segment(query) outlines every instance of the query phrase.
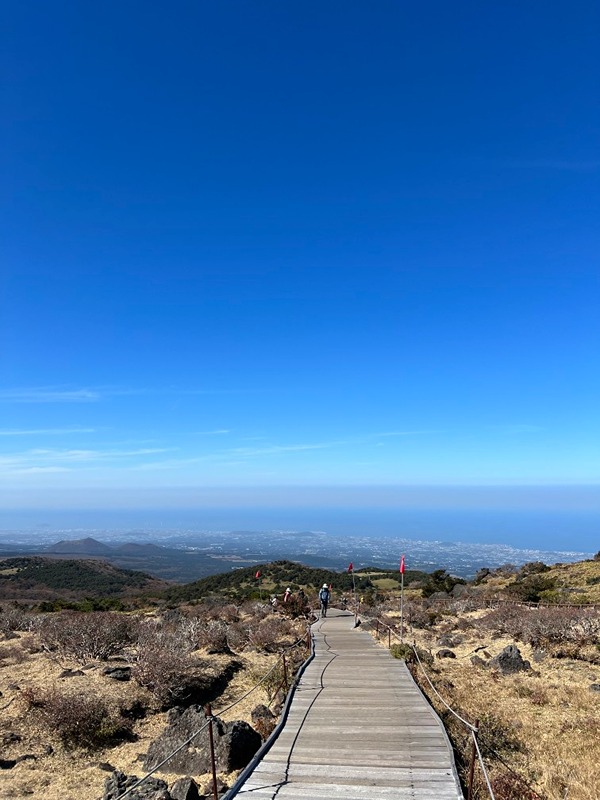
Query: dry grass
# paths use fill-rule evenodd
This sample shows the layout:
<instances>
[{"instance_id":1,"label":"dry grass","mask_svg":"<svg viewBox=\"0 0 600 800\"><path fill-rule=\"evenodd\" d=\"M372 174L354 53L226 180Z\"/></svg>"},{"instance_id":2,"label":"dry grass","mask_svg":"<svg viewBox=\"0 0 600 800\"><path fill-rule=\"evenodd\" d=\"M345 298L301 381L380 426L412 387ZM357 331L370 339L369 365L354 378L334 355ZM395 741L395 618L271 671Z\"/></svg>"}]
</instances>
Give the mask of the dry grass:
<instances>
[{"instance_id":1,"label":"dry grass","mask_svg":"<svg viewBox=\"0 0 600 800\"><path fill-rule=\"evenodd\" d=\"M450 705L471 721L482 720L481 739L488 739L499 755L541 795L550 800L597 800L600 781L600 693L589 690L591 683L600 683L600 667L580 660L547 656L536 664L531 646L517 642L523 657L531 662L533 670L506 677L484 667L473 666L470 659L475 648L486 647L477 653L486 662L484 652L493 657L515 640L507 637L494 638L493 633L476 628L452 631L463 637L462 643L452 648L457 659L435 659L434 666L426 670L440 693ZM449 627L455 629L456 619L441 622L431 630L413 632L417 645L435 653L441 648L436 639ZM492 778L506 772L498 759L487 757ZM475 621L487 612L480 611L463 615ZM433 703L441 713L444 707L432 697ZM428 688L416 672L423 689ZM480 797L489 797L485 790Z\"/></svg>"},{"instance_id":2,"label":"dry grass","mask_svg":"<svg viewBox=\"0 0 600 800\"><path fill-rule=\"evenodd\" d=\"M0 742L2 758L13 759L26 754L33 754L37 758L20 762L13 768L2 772L0 784L0 800L13 800L24 797L43 797L47 800L94 800L102 796L105 781L110 773L107 764L127 774L143 775L143 758L150 744L167 726L167 713L156 712L156 702L149 692L132 681L124 683L112 680L103 675L104 662L97 662L83 670L84 675L60 678L65 669L79 670L82 665L74 660L38 648L34 633L19 633L18 638L0 642ZM84 697L98 696L115 710L129 708L136 699L150 711L145 718L133 720L134 741L126 741L114 746L91 751L63 745L60 736L43 725L35 711L29 710L26 698L32 692L54 690ZM222 696L212 704L215 714L248 692L255 685L257 676L265 673L278 661L278 654L248 650L238 656L245 666L235 675ZM242 719L252 724L251 712L260 703L269 703L264 688L259 687L222 717L227 721ZM209 659L212 668L219 669L232 661L229 655L209 655L204 648L194 652L198 659ZM291 644L305 629L299 622L279 645ZM170 784L182 776L160 771L159 776ZM220 774L220 778L229 786L235 775ZM208 776L195 776L201 788L208 780Z\"/></svg>"}]
</instances>

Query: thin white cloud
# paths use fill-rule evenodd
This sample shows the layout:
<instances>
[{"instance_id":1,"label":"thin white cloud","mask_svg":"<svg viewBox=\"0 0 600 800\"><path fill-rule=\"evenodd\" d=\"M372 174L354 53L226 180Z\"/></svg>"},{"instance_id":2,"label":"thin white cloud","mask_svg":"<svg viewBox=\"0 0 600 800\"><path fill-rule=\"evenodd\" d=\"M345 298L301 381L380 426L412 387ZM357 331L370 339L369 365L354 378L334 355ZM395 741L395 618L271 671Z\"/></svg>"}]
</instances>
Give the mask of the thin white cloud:
<instances>
[{"instance_id":1,"label":"thin white cloud","mask_svg":"<svg viewBox=\"0 0 600 800\"><path fill-rule=\"evenodd\" d=\"M156 455L168 452L172 452L173 448L139 448L127 450L121 450L115 449L107 450L71 449L65 450L36 448L21 452L0 456L0 471L9 473L65 471L70 465L91 466L95 464Z\"/></svg>"},{"instance_id":2,"label":"thin white cloud","mask_svg":"<svg viewBox=\"0 0 600 800\"><path fill-rule=\"evenodd\" d=\"M6 402L25 403L70 403L95 402L101 399L101 395L100 391L86 388L74 389L46 388L26 388L24 389L0 389L0 401Z\"/></svg>"},{"instance_id":3,"label":"thin white cloud","mask_svg":"<svg viewBox=\"0 0 600 800\"><path fill-rule=\"evenodd\" d=\"M70 428L59 428L37 429L0 429L0 436L10 437L13 436L36 436L47 435L51 436L58 435L66 435L84 433L95 433L95 428L72 427Z\"/></svg>"},{"instance_id":4,"label":"thin white cloud","mask_svg":"<svg viewBox=\"0 0 600 800\"><path fill-rule=\"evenodd\" d=\"M202 431L198 431L194 432L194 435L203 436L222 435L231 434L231 429L214 429L216 430Z\"/></svg>"},{"instance_id":5,"label":"thin white cloud","mask_svg":"<svg viewBox=\"0 0 600 800\"><path fill-rule=\"evenodd\" d=\"M19 468L12 470L13 474L45 474L64 473L73 471L70 468L54 466L49 466L45 467L33 467Z\"/></svg>"}]
</instances>

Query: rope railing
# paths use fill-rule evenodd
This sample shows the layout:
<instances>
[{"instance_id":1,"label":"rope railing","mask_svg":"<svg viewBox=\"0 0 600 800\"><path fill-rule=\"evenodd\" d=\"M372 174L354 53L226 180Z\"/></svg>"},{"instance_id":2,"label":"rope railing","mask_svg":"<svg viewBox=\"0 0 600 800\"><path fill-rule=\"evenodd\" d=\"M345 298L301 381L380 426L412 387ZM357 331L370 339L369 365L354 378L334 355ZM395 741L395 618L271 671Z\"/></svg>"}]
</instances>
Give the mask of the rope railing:
<instances>
[{"instance_id":1,"label":"rope railing","mask_svg":"<svg viewBox=\"0 0 600 800\"><path fill-rule=\"evenodd\" d=\"M485 782L491 800L496 800L489 777L477 739L477 735L479 731L479 723L474 725L459 714L442 696L438 691L427 673L417 650L416 644L407 643L415 655L416 660L427 682L443 706L460 722L467 727L473 741L473 752L469 771L468 794L468 799L470 800L473 794L474 763L475 755L477 757ZM377 633L380 625L388 629L388 642L391 634L403 643L403 638L398 635L398 631L394 628L381 620L377 618ZM373 628L373 621L367 617L368 622Z\"/></svg>"},{"instance_id":2,"label":"rope railing","mask_svg":"<svg viewBox=\"0 0 600 800\"><path fill-rule=\"evenodd\" d=\"M501 605L513 605L518 607L551 609L556 608L585 609L600 609L600 603L589 602L575 603L546 602L540 601L529 601L507 598L494 597L486 599L491 603Z\"/></svg>"},{"instance_id":3,"label":"rope railing","mask_svg":"<svg viewBox=\"0 0 600 800\"><path fill-rule=\"evenodd\" d=\"M181 744L156 766L145 774L131 786L117 796L114 800L122 800L139 787L166 764L178 753L190 744L199 734L208 729L212 739L212 722L216 716L222 716L239 704L262 685L278 667L282 661L284 666L284 679L275 692L281 690L283 683L287 684L287 673L285 655L302 644L310 646L310 626L308 626L306 637L300 637L291 645L281 651L277 660L269 670L247 691L227 706L213 715L210 705L206 705L206 723L197 730L185 741ZM217 800L216 777L214 751L211 746L211 754L214 794L214 800Z\"/></svg>"},{"instance_id":4,"label":"rope railing","mask_svg":"<svg viewBox=\"0 0 600 800\"><path fill-rule=\"evenodd\" d=\"M430 679L424 667L414 643L407 643L413 652L423 674L432 690L446 709L450 712L470 729L470 734L474 741L474 752L477 756L490 796L494 798L493 792L481 751L481 747L489 753L502 764L505 769L537 800L545 800L520 774L513 769L499 753L486 743L485 736L481 737L481 733L478 722L474 726L459 715L442 697ZM377 617L376 621L377 625L376 631L377 635L379 626L388 629L389 634L403 642L402 638L396 629ZM373 627L373 620L366 618L368 623ZM472 791L470 787L469 798Z\"/></svg>"},{"instance_id":5,"label":"rope railing","mask_svg":"<svg viewBox=\"0 0 600 800\"><path fill-rule=\"evenodd\" d=\"M486 784L489 793L492 800L495 800L495 797L489 778L483 759L477 738L477 731L474 729L471 733L474 747L477 753L478 758L479 762ZM472 785L469 791L469 797L472 793Z\"/></svg>"},{"instance_id":6,"label":"rope railing","mask_svg":"<svg viewBox=\"0 0 600 800\"><path fill-rule=\"evenodd\" d=\"M417 662L420 667L423 674L432 690L441 702L451 714L471 730L472 733L477 733L478 727L470 723L462 717L445 701L432 682L424 668L415 645L414 644L409 646L411 646L416 658Z\"/></svg>"}]
</instances>

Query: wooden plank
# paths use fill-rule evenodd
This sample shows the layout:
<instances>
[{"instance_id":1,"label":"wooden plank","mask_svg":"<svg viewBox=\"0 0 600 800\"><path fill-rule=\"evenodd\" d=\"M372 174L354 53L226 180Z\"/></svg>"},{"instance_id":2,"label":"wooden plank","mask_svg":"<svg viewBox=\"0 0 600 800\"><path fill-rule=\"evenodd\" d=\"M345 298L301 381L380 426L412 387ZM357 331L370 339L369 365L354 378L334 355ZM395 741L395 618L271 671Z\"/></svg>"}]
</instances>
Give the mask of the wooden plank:
<instances>
[{"instance_id":1,"label":"wooden plank","mask_svg":"<svg viewBox=\"0 0 600 800\"><path fill-rule=\"evenodd\" d=\"M282 733L236 794L259 800L409 800L463 800L447 738L440 721L415 685L404 663L393 658L364 631L353 627L354 617L332 611L326 619L313 625L316 655L301 679Z\"/></svg>"}]
</instances>

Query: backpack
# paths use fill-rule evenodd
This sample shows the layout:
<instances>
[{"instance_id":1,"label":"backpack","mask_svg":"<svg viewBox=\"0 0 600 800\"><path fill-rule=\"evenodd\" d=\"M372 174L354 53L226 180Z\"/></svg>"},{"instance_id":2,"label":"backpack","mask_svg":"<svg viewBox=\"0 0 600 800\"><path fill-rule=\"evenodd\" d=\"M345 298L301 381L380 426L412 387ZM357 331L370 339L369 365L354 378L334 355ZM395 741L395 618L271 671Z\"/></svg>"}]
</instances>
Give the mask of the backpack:
<instances>
[{"instance_id":1,"label":"backpack","mask_svg":"<svg viewBox=\"0 0 600 800\"><path fill-rule=\"evenodd\" d=\"M321 589L319 593L319 597L320 601L327 603L329 599L329 591L326 589Z\"/></svg>"}]
</instances>

